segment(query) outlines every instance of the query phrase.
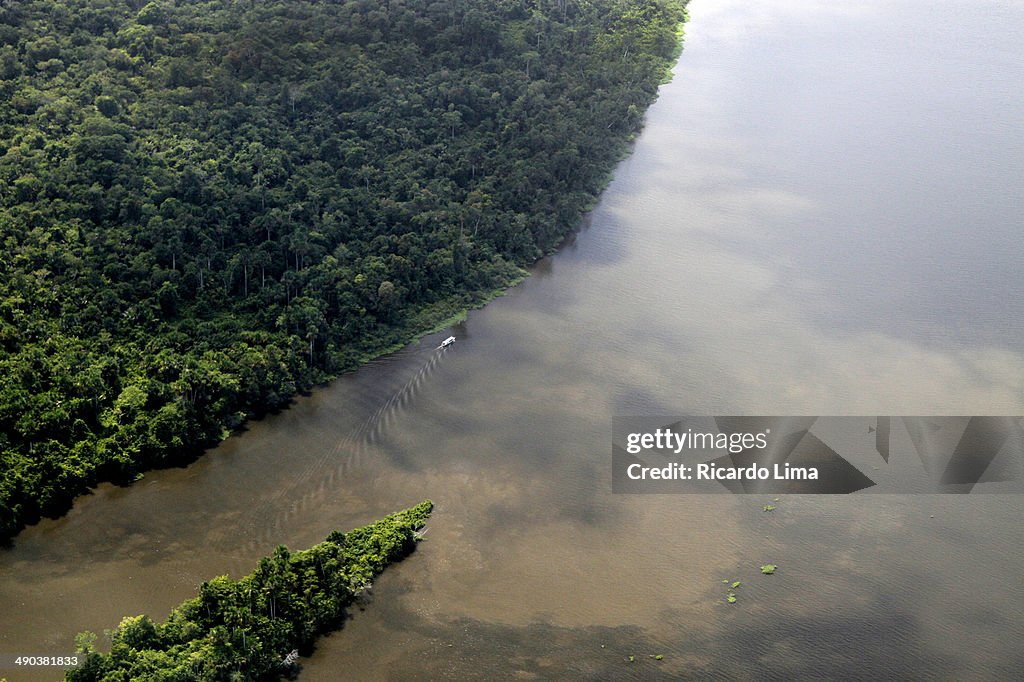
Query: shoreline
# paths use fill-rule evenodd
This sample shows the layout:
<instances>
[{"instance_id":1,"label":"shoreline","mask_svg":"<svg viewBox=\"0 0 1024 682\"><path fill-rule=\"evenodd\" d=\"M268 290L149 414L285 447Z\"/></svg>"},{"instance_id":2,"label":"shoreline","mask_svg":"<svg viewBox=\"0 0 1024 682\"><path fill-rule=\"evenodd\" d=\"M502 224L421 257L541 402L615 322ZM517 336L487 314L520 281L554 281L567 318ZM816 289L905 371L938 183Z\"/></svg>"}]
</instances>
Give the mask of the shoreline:
<instances>
[{"instance_id":1,"label":"shoreline","mask_svg":"<svg viewBox=\"0 0 1024 682\"><path fill-rule=\"evenodd\" d=\"M57 468L61 478L35 471L41 466L33 459L27 459L24 468L12 468L16 479L35 480L25 474L40 475L40 482L11 493L6 518L0 517L0 547L12 547L21 531L46 519L60 519L72 509L79 496L90 494L101 482L125 487L143 478L148 471L186 467L237 432L243 431L249 422L288 409L297 399L371 362L413 344L424 337L466 320L470 311L481 308L524 281L539 262L563 248L585 226L621 162L632 154L635 141L643 128L648 107L659 97L660 86L670 81L683 49L685 14L675 34L676 44L670 59L666 59L660 78L651 73L653 92L645 93L639 118L609 137L608 157L595 159L597 173L588 180L594 187L574 193L576 220L551 216L552 234L545 238L536 235L535 259L526 264L500 258L489 262L497 267L485 278L499 281L493 288L456 292L448 297L409 310L401 321L342 348L326 347L334 342L325 338L319 367L312 362L313 342L309 344L310 364L290 366L274 392L252 398L217 392L218 386L191 388L208 392L201 396L207 405L223 394L229 402L214 413L208 411L205 420L195 420L191 414L171 415L188 426L188 432L151 436L149 441L121 443L114 438L127 430L113 425L108 433L96 432L94 441L75 441L82 451L83 463L74 469ZM229 310L215 314L237 322L239 318ZM142 405L132 409L148 414L157 408ZM247 343L257 349L260 339L241 341L243 351ZM210 351L219 353L229 362L235 362L217 346ZM185 400L179 396L177 401L164 404L166 408ZM256 336L262 329L242 329ZM187 361L190 351L184 350L180 356ZM608 163L607 172L600 173L601 164ZM193 322L203 322L203 317L191 316ZM134 350L146 352L140 343ZM126 444L136 448L121 451ZM138 340L129 339L127 348ZM130 388L126 377L119 377Z\"/></svg>"}]
</instances>

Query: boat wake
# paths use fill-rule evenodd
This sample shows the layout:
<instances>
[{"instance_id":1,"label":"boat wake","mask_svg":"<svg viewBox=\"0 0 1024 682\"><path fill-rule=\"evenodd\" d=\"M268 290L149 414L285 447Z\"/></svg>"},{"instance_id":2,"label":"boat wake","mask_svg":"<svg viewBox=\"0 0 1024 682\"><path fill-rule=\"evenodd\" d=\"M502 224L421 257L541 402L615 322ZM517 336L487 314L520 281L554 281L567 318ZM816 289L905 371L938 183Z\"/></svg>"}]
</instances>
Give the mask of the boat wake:
<instances>
[{"instance_id":1,"label":"boat wake","mask_svg":"<svg viewBox=\"0 0 1024 682\"><path fill-rule=\"evenodd\" d=\"M297 517L320 505L328 496L333 494L347 475L365 467L371 462L371 454L386 438L389 431L419 395L429 378L435 373L451 345L447 340L440 346L429 351L430 355L404 384L385 398L368 417L346 436L316 456L310 458L308 464L292 475L285 474L280 478L276 491L252 512L249 539L244 554L249 555L254 551L268 552L278 544L288 544L288 530Z\"/></svg>"}]
</instances>

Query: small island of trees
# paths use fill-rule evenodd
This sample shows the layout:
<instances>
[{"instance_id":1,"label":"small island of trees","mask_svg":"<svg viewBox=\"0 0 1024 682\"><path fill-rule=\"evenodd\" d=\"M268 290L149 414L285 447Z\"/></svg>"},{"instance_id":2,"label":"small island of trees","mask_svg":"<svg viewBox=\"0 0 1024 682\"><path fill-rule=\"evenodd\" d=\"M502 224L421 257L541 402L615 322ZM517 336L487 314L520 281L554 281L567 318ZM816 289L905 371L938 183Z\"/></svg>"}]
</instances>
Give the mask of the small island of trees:
<instances>
[{"instance_id":1,"label":"small island of trees","mask_svg":"<svg viewBox=\"0 0 1024 682\"><path fill-rule=\"evenodd\" d=\"M199 595L175 608L164 623L156 623L145 615L125 618L111 634L110 653L96 652L93 633L81 633L78 638L82 665L65 673L67 682L135 682L185 680L278 680L294 663L293 651L307 652L318 636L339 626L352 600L389 564L403 558L416 549L417 533L433 510L430 500L348 533L332 532L327 540L307 550L291 553L283 546L259 562L254 572L236 581L223 576L202 584Z\"/></svg>"}]
</instances>

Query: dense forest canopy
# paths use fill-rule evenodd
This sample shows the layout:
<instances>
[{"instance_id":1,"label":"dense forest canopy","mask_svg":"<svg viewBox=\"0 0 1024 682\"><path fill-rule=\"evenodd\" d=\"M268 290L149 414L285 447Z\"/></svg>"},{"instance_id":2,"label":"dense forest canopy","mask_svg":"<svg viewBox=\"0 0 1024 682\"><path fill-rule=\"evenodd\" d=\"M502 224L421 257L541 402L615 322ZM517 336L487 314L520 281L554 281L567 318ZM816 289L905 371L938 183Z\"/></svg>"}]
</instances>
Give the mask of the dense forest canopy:
<instances>
[{"instance_id":1,"label":"dense forest canopy","mask_svg":"<svg viewBox=\"0 0 1024 682\"><path fill-rule=\"evenodd\" d=\"M287 656L293 649L307 654L317 636L336 628L343 621L345 610L387 565L403 558L415 549L419 530L433 510L430 500L348 533L332 532L325 541L307 550L292 553L280 545L272 556L261 559L254 572L236 581L224 575L202 584L199 595L175 608L164 623L157 623L145 615L125 618L111 634L110 653L101 653L95 650L95 634L83 633L78 636L81 666L66 673L68 682L119 682L277 679L288 670Z\"/></svg>"},{"instance_id":2,"label":"dense forest canopy","mask_svg":"<svg viewBox=\"0 0 1024 682\"><path fill-rule=\"evenodd\" d=\"M252 415L287 404L291 396L425 329L519 277L522 267L556 246L590 206L653 98L678 48L683 0L17 0L0 0L0 481L0 539L44 515L61 513L75 496L100 480L129 481L147 468L182 461Z\"/></svg>"}]
</instances>

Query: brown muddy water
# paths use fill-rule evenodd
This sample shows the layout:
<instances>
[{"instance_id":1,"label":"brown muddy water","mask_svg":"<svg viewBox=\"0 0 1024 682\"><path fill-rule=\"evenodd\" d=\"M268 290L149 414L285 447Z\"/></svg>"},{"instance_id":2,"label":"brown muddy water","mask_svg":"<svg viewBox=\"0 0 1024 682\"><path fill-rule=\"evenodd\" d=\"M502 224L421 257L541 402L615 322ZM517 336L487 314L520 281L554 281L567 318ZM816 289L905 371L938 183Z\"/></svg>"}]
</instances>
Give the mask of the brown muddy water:
<instances>
[{"instance_id":1,"label":"brown muddy water","mask_svg":"<svg viewBox=\"0 0 1024 682\"><path fill-rule=\"evenodd\" d=\"M75 632L114 627L122 616L145 612L159 619L213 575L242 575L278 543L300 548L428 497L437 503L425 540L410 558L387 571L342 630L322 640L304 664L303 680L756 678L1019 679L1024 675L1024 500L1018 495L919 495L786 496L766 515L758 496L612 495L609 435L614 414L1024 414L1024 286L1021 236L1024 157L1024 4L1013 2L695 0L677 74L648 113L646 128L582 231L526 281L458 326L380 359L238 434L187 468L154 472L130 488L103 486L64 517L29 528L0 557L0 653L70 653ZM723 579L743 581L737 605L725 604ZM56 678L7 669L8 680ZM443 353L433 348L451 332L459 341ZM779 564L773 577L757 571L762 563Z\"/></svg>"}]
</instances>

